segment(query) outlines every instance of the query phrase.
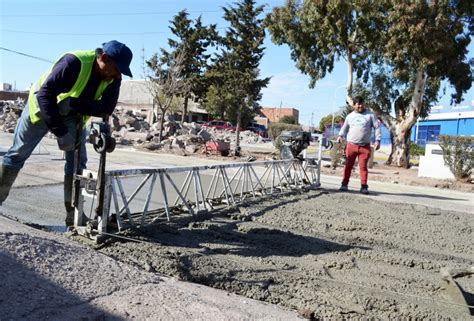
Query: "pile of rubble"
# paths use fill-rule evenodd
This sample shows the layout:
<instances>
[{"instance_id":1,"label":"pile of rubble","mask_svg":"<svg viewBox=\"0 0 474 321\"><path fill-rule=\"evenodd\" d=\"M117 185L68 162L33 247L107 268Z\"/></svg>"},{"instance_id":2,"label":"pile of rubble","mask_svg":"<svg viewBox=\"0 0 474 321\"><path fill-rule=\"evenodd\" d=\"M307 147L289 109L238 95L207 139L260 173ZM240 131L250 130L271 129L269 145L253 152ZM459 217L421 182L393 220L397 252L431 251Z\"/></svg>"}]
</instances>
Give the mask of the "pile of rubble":
<instances>
[{"instance_id":1,"label":"pile of rubble","mask_svg":"<svg viewBox=\"0 0 474 321\"><path fill-rule=\"evenodd\" d=\"M14 101L0 101L0 131L9 133L13 133L17 122L25 105L23 100L19 99Z\"/></svg>"},{"instance_id":2,"label":"pile of rubble","mask_svg":"<svg viewBox=\"0 0 474 321\"><path fill-rule=\"evenodd\" d=\"M198 124L192 123L179 123L166 116L164 120L161 141L160 143L159 135L161 119L151 124L147 121L150 115L141 111L125 109L117 107L112 116L110 123L113 137L117 140L117 144L128 145L149 150L157 150L174 153L182 155L187 155L199 152L205 152L205 144L210 141L216 141L225 142L231 145L235 146L236 134L227 131L210 128L205 128ZM25 104L21 99L17 101L0 101L0 130L4 132L13 133L17 121L20 116ZM244 144L257 144L264 143L264 139L260 136L250 131L244 131L240 133L240 142Z\"/></svg>"},{"instance_id":3,"label":"pile of rubble","mask_svg":"<svg viewBox=\"0 0 474 321\"><path fill-rule=\"evenodd\" d=\"M192 123L178 123L168 117L164 119L161 143L159 138L160 120L150 125L145 119L150 117L148 115L136 110L125 110L119 107L115 110L112 120L111 126L113 130L113 135L119 144L126 145L131 145L149 150L157 150L174 153L182 155L187 155L205 151L204 145L211 140L227 142L235 146L236 134L226 131L209 128L205 128L198 124ZM251 144L264 143L264 139L257 134L250 131L244 131L240 133L240 141L245 144Z\"/></svg>"}]
</instances>

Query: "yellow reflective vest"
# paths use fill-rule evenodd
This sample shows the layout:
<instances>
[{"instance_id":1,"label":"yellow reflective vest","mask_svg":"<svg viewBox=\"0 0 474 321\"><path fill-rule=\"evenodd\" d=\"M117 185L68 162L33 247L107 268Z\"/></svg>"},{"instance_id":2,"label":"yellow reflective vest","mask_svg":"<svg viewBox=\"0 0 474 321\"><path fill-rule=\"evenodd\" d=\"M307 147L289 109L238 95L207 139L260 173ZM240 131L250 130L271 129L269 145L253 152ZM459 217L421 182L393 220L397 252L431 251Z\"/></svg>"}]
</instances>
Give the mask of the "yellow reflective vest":
<instances>
[{"instance_id":1,"label":"yellow reflective vest","mask_svg":"<svg viewBox=\"0 0 474 321\"><path fill-rule=\"evenodd\" d=\"M62 93L57 96L57 102L58 104L63 100L69 97L78 98L83 91L90 77L96 57L95 51L80 51L68 52L80 60L81 64L81 68L77 79L70 91L66 93ZM40 116L40 112L36 95L39 90L51 72L54 65L47 72L43 74L30 90L28 100L30 120L32 124L36 124L41 120ZM99 100L101 98L102 94L107 87L114 80L106 81L103 80L99 85L95 94L95 100Z\"/></svg>"}]
</instances>

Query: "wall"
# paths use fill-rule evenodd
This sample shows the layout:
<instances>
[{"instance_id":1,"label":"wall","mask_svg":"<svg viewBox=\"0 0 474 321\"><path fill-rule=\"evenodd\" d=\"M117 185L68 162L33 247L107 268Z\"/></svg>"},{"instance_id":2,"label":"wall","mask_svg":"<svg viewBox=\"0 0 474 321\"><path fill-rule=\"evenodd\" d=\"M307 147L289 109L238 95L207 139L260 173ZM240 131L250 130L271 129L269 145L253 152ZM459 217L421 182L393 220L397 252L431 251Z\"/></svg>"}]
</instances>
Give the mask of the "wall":
<instances>
[{"instance_id":1,"label":"wall","mask_svg":"<svg viewBox=\"0 0 474 321\"><path fill-rule=\"evenodd\" d=\"M436 144L426 144L425 152L425 156L420 156L420 160L418 170L418 177L428 177L442 179L454 179L454 176L450 170L448 166L445 165L442 150L440 146Z\"/></svg>"},{"instance_id":2,"label":"wall","mask_svg":"<svg viewBox=\"0 0 474 321\"><path fill-rule=\"evenodd\" d=\"M123 80L121 86L119 97L117 105L125 108L136 109L153 109L153 99L147 88L144 80ZM208 121L208 115L207 111L201 108L199 104L195 103L191 98L188 101L188 114L187 112L188 121ZM175 118L181 120L181 118L178 114L182 112L177 112Z\"/></svg>"},{"instance_id":3,"label":"wall","mask_svg":"<svg viewBox=\"0 0 474 321\"><path fill-rule=\"evenodd\" d=\"M390 134L388 130L384 125L385 124L380 124L381 132L381 145L391 145ZM329 124L325 126L324 137L328 137L327 138L332 136L331 124ZM336 124L338 123L334 124L334 135L337 136L342 126L342 124ZM375 141L375 132L376 131L372 130L372 141Z\"/></svg>"},{"instance_id":4,"label":"wall","mask_svg":"<svg viewBox=\"0 0 474 321\"><path fill-rule=\"evenodd\" d=\"M10 100L14 101L18 99L19 98L23 99L26 102L29 92L27 91L8 91L0 90L0 100Z\"/></svg>"},{"instance_id":5,"label":"wall","mask_svg":"<svg viewBox=\"0 0 474 321\"><path fill-rule=\"evenodd\" d=\"M293 116L296 120L297 123L299 123L299 112L297 109L288 107L283 108L263 107L260 109L260 113L267 118L271 122L279 122L279 120L285 116Z\"/></svg>"},{"instance_id":6,"label":"wall","mask_svg":"<svg viewBox=\"0 0 474 321\"><path fill-rule=\"evenodd\" d=\"M417 126L440 126L439 134L449 135L456 136L474 136L474 118L464 118L462 119L456 119L434 120L426 120L420 121L412 127L411 139L413 142L417 141ZM420 141L421 145L425 142Z\"/></svg>"}]
</instances>

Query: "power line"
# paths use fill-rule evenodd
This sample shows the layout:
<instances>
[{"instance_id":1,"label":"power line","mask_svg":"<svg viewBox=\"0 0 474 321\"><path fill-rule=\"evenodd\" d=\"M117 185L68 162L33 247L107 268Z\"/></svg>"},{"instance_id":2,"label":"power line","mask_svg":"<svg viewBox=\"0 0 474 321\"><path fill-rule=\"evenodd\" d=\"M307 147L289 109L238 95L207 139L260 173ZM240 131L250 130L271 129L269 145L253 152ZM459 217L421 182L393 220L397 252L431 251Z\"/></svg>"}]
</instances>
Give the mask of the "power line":
<instances>
[{"instance_id":1,"label":"power line","mask_svg":"<svg viewBox=\"0 0 474 321\"><path fill-rule=\"evenodd\" d=\"M45 35L68 36L109 36L132 35L146 35L163 34L167 34L171 31L156 31L134 32L123 32L101 33L64 33L44 32L30 31L20 30L4 29L0 29L0 32L5 32L25 34ZM218 30L223 30L228 28L221 27L223 28L215 28Z\"/></svg>"},{"instance_id":2,"label":"power line","mask_svg":"<svg viewBox=\"0 0 474 321\"><path fill-rule=\"evenodd\" d=\"M3 50L14 53L25 56L31 58L46 62L50 63L54 63L55 62L44 58L39 57L30 55L25 53L20 52L12 50L2 47L0 47L1 50Z\"/></svg>"},{"instance_id":3,"label":"power line","mask_svg":"<svg viewBox=\"0 0 474 321\"><path fill-rule=\"evenodd\" d=\"M152 15L162 15L177 14L177 11L157 11L153 12L138 12L116 13L77 13L55 14L14 14L0 15L2 17L89 17L93 17L97 16L101 17L106 16L129 16ZM199 11L185 11L189 14L216 13L222 13L222 10L203 10ZM266 8L267 6L263 9L263 12L267 12L271 11L271 8Z\"/></svg>"},{"instance_id":4,"label":"power line","mask_svg":"<svg viewBox=\"0 0 474 321\"><path fill-rule=\"evenodd\" d=\"M136 35L157 34L162 34L167 33L169 32L163 31L138 32L118 33L117 32L111 33L57 33L47 32L25 31L17 30L5 29L0 29L1 32L5 32L18 33L27 34L48 35L56 35L77 36L84 36L105 35Z\"/></svg>"},{"instance_id":5,"label":"power line","mask_svg":"<svg viewBox=\"0 0 474 321\"><path fill-rule=\"evenodd\" d=\"M3 17L72 17L101 16L99 17L106 16L127 16L150 15L161 15L176 14L176 11L163 11L161 12L152 12L118 13L90 13L78 14L74 13L62 14L22 14L0 15ZM205 11L186 11L190 14L211 13L215 13L222 12L222 10L209 10Z\"/></svg>"}]
</instances>

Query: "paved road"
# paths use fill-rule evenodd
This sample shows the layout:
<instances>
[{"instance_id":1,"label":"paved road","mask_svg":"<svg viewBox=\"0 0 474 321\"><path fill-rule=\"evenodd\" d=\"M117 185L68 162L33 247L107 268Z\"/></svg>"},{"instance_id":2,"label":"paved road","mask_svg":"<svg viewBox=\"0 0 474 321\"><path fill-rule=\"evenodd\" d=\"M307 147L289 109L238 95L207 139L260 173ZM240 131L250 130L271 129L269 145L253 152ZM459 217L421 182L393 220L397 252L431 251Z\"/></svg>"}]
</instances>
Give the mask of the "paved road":
<instances>
[{"instance_id":1,"label":"paved road","mask_svg":"<svg viewBox=\"0 0 474 321\"><path fill-rule=\"evenodd\" d=\"M417 204L440 209L452 210L469 213L474 215L474 194L450 190L419 186L410 186L385 182L370 181L369 177L369 185L370 195L368 197L378 200L389 202L406 203ZM336 191L340 187L341 177L321 175L321 181L324 188ZM358 178L349 184L350 192L357 193L360 187Z\"/></svg>"},{"instance_id":2,"label":"paved road","mask_svg":"<svg viewBox=\"0 0 474 321\"><path fill-rule=\"evenodd\" d=\"M62 188L64 163L63 154L58 148L54 139L44 138L39 146L28 160L19 175L13 187L9 197L3 204L0 211L6 215L18 218L29 223L44 225L53 230L58 231L64 230L63 187ZM210 159L144 152L125 148L118 148L107 156L107 170L139 168L153 168L183 166L190 166L214 164L222 162ZM88 169L97 170L99 161L99 155L93 149L91 145L87 143L88 153ZM0 155L4 155L12 141L12 134L0 133ZM91 204L86 203L86 208Z\"/></svg>"},{"instance_id":3,"label":"paved road","mask_svg":"<svg viewBox=\"0 0 474 321\"><path fill-rule=\"evenodd\" d=\"M10 196L0 209L2 213L31 223L44 225L53 230L62 231L63 227L64 213L62 195L63 165L62 152L57 148L55 140L46 138L28 161L15 183ZM472 214L474 213L474 194L425 187L400 185L389 183L372 181L370 185L371 193L368 197L383 201L409 203L425 205L440 209L456 210ZM121 148L117 148L112 154L108 154L107 169L156 168L163 167L204 165L222 163L215 160L191 157L151 153ZM340 182L340 177L324 176L321 177L322 188L336 192ZM92 150L91 145L88 145L89 160L88 165L90 169L97 169L99 155ZM5 152L12 140L12 134L0 134L0 152ZM125 183L125 188L129 190L135 187L138 183L131 180ZM357 194L358 182L354 181L349 187ZM203 183L210 182L210 176L203 176ZM91 203L86 203L86 210L90 207ZM140 197L144 199L144 195Z\"/></svg>"}]
</instances>

